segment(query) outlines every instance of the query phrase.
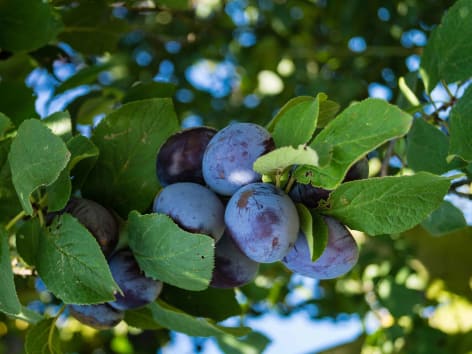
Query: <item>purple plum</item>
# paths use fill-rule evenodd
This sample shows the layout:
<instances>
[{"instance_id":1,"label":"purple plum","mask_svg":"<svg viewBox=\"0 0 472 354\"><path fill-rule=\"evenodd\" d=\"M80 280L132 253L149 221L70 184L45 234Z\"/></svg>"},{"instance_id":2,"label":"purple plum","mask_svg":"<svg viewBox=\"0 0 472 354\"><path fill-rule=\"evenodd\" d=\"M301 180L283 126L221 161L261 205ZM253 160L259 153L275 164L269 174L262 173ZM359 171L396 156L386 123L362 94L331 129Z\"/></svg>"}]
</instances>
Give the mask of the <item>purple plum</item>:
<instances>
[{"instance_id":1,"label":"purple plum","mask_svg":"<svg viewBox=\"0 0 472 354\"><path fill-rule=\"evenodd\" d=\"M123 311L118 310L105 303L101 304L85 305L70 305L68 306L70 314L75 318L82 323L86 325L100 330L107 329L111 328L117 325L124 317Z\"/></svg>"}]
</instances>

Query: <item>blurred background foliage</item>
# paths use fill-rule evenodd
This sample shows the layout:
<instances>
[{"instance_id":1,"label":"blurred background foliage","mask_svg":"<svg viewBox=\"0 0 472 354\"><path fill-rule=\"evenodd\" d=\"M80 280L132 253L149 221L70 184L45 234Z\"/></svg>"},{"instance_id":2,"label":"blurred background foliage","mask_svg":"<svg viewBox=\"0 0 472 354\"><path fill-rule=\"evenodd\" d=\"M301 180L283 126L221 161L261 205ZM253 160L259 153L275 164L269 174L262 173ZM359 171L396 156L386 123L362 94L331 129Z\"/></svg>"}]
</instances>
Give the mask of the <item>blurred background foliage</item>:
<instances>
[{"instance_id":1,"label":"blurred background foliage","mask_svg":"<svg viewBox=\"0 0 472 354\"><path fill-rule=\"evenodd\" d=\"M23 1L17 6L14 0L0 0L0 110L17 124L26 118L47 116L67 109L77 131L88 136L100 119L123 103L150 97L173 97L176 111L184 127L201 124L222 127L234 120L266 124L291 97L325 92L344 109L350 102L371 96L383 98L408 109L399 89L399 78L404 76L425 107L431 101L418 78L420 56L431 31L454 1L424 0L379 1L303 0L192 0L135 1L79 0ZM246 318L260 318L270 312L288 318L303 311L313 322L328 318L341 323L346 315L355 315L360 325L353 341L322 353L398 353L421 354L472 353L472 259L469 255L472 245L472 232L461 212L454 227L457 231L443 233L431 221L401 235L388 235L372 238L356 232L361 251L359 263L349 274L336 280L311 282L292 276L281 264L265 265L254 283L237 290L237 297ZM165 329L138 329L122 324L112 331L95 331L64 315L59 322L64 351L82 353L148 353L163 350L175 337ZM38 282L17 273L15 280L22 303L37 311L54 313L59 302ZM400 172L406 154L405 141L400 139L394 146L383 146L371 155L371 175L392 174ZM0 353L21 353L27 323L0 315ZM259 353L276 339L255 332L242 340L222 336L215 341L221 351L227 353ZM227 308L223 313L205 302L211 296L206 292L203 297L189 296L189 301L175 305L195 315L212 313L215 318L241 313ZM195 337L192 342L194 352L205 351L206 341ZM176 289L169 288L162 295L170 304ZM382 160L393 155L396 159L385 165Z\"/></svg>"}]
</instances>

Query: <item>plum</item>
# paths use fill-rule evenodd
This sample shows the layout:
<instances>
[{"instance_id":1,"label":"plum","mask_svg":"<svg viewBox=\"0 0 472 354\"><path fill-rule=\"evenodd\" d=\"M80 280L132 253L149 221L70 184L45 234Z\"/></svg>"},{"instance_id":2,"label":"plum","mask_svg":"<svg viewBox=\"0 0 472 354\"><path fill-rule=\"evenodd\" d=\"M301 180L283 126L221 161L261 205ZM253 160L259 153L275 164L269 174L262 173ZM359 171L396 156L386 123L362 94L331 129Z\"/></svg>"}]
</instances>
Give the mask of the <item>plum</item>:
<instances>
[{"instance_id":1,"label":"plum","mask_svg":"<svg viewBox=\"0 0 472 354\"><path fill-rule=\"evenodd\" d=\"M119 228L116 220L109 210L98 203L89 199L72 197L63 211L68 213L75 217L82 225L86 227L95 238L105 256L109 256L113 251L118 243L119 235Z\"/></svg>"},{"instance_id":2,"label":"plum","mask_svg":"<svg viewBox=\"0 0 472 354\"><path fill-rule=\"evenodd\" d=\"M357 262L359 254L359 251L355 240L349 230L337 220L331 217L323 217L328 227L328 241L327 246L319 258L314 263L311 259L307 241L305 235L300 231L299 235L294 247L290 251L282 260L286 267L292 271L305 276L317 279L330 279L338 277L350 271Z\"/></svg>"},{"instance_id":3,"label":"plum","mask_svg":"<svg viewBox=\"0 0 472 354\"><path fill-rule=\"evenodd\" d=\"M203 176L205 181L210 188L221 195L230 196L241 187L250 183L260 181L261 176L253 170L253 163L260 156L274 149L275 145L270 133L263 127L253 123L233 123L220 130L210 141L203 155L202 168Z\"/></svg>"},{"instance_id":4,"label":"plum","mask_svg":"<svg viewBox=\"0 0 472 354\"><path fill-rule=\"evenodd\" d=\"M99 330L112 328L118 324L124 317L123 311L118 310L105 303L100 304L86 305L70 305L68 306L70 314L79 321L84 324Z\"/></svg>"},{"instance_id":5,"label":"plum","mask_svg":"<svg viewBox=\"0 0 472 354\"><path fill-rule=\"evenodd\" d=\"M202 172L202 164L203 154L210 140L216 133L216 129L205 127L194 127L185 129L170 136L161 147L157 155L156 164L156 169L158 180L163 187L173 183L182 182L192 182L200 184L205 184Z\"/></svg>"},{"instance_id":6,"label":"plum","mask_svg":"<svg viewBox=\"0 0 472 354\"><path fill-rule=\"evenodd\" d=\"M226 207L225 220L227 231L241 251L254 261L262 263L271 263L282 259L287 253L296 241L299 227L299 219L295 205L285 193L274 185L266 183L253 183L240 188L230 199Z\"/></svg>"},{"instance_id":7,"label":"plum","mask_svg":"<svg viewBox=\"0 0 472 354\"><path fill-rule=\"evenodd\" d=\"M109 265L112 276L122 291L124 295L117 293L115 296L116 300L108 304L118 310L125 310L132 309L144 306L156 300L162 289L162 282L146 277L140 268L130 249L124 249L115 253L109 260Z\"/></svg>"},{"instance_id":8,"label":"plum","mask_svg":"<svg viewBox=\"0 0 472 354\"><path fill-rule=\"evenodd\" d=\"M162 213L167 215L173 219L180 227L189 232L206 234L214 238L216 243L220 239L225 229L224 216L224 205L215 193L204 186L195 183L183 182L169 185L161 190L155 198L153 205L153 211L157 213Z\"/></svg>"},{"instance_id":9,"label":"plum","mask_svg":"<svg viewBox=\"0 0 472 354\"><path fill-rule=\"evenodd\" d=\"M220 241L216 244L215 251L215 266L210 286L217 288L235 288L246 284L253 280L257 274L259 269L259 264L246 256L235 244L232 238L228 235L224 234Z\"/></svg>"},{"instance_id":10,"label":"plum","mask_svg":"<svg viewBox=\"0 0 472 354\"><path fill-rule=\"evenodd\" d=\"M364 179L368 178L369 174L369 163L367 158L363 156L363 158L359 160L354 164L351 167L346 174L346 175L343 181L344 182L352 181L357 180Z\"/></svg>"}]
</instances>

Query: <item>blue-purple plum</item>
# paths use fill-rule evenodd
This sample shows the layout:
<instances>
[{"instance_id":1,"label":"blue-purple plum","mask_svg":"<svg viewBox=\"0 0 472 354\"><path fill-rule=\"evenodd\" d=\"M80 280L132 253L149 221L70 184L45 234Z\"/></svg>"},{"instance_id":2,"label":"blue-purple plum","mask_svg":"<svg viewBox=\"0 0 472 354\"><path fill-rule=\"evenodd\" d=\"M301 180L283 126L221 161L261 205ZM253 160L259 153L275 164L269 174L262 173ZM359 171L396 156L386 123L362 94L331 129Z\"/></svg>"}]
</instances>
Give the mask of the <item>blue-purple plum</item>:
<instances>
[{"instance_id":1,"label":"blue-purple plum","mask_svg":"<svg viewBox=\"0 0 472 354\"><path fill-rule=\"evenodd\" d=\"M191 182L201 184L205 184L202 172L202 161L204 152L210 140L217 132L215 129L207 127L195 127L182 130L170 136L164 143L159 150L156 161L156 169L158 180L163 187L173 183L184 182Z\"/></svg>"},{"instance_id":2,"label":"blue-purple plum","mask_svg":"<svg viewBox=\"0 0 472 354\"><path fill-rule=\"evenodd\" d=\"M227 231L241 251L254 261L261 263L270 263L281 260L285 256L296 241L299 227L299 219L295 205L285 193L274 185L266 183L252 183L241 188L229 199L225 213L225 220Z\"/></svg>"},{"instance_id":3,"label":"blue-purple plum","mask_svg":"<svg viewBox=\"0 0 472 354\"><path fill-rule=\"evenodd\" d=\"M340 276L351 270L358 261L359 251L355 240L350 232L345 226L335 219L331 217L323 217L328 227L328 240L326 248L318 259L313 262L311 259L307 241L304 234L300 232L294 247L290 251L282 260L286 267L292 271L301 275L317 279L332 279Z\"/></svg>"},{"instance_id":4,"label":"blue-purple plum","mask_svg":"<svg viewBox=\"0 0 472 354\"><path fill-rule=\"evenodd\" d=\"M115 293L115 301L109 303L109 305L118 310L125 310L137 308L144 306L155 301L161 292L163 284L159 281L146 277L140 268L134 256L130 250L126 249L117 252L110 258L109 265L111 273L115 281L124 294Z\"/></svg>"},{"instance_id":5,"label":"blue-purple plum","mask_svg":"<svg viewBox=\"0 0 472 354\"><path fill-rule=\"evenodd\" d=\"M97 202L88 199L72 197L63 211L68 213L75 217L81 224L87 228L90 233L94 236L105 256L109 256L113 251L118 243L119 235L119 230L117 222L115 218L110 211Z\"/></svg>"},{"instance_id":6,"label":"blue-purple plum","mask_svg":"<svg viewBox=\"0 0 472 354\"><path fill-rule=\"evenodd\" d=\"M210 188L221 195L230 196L241 187L250 183L259 182L262 176L253 170L253 165L256 159L262 155L269 152L275 148L274 142L269 132L261 126L253 123L233 123L220 130L210 141L206 149L203 157L202 166L203 176L205 181Z\"/></svg>"},{"instance_id":7,"label":"blue-purple plum","mask_svg":"<svg viewBox=\"0 0 472 354\"><path fill-rule=\"evenodd\" d=\"M246 256L236 245L233 240L229 235L225 234L216 245L215 250L215 265L210 286L217 288L235 288L246 284L252 281L258 273L259 268L259 264Z\"/></svg>"},{"instance_id":8,"label":"blue-purple plum","mask_svg":"<svg viewBox=\"0 0 472 354\"><path fill-rule=\"evenodd\" d=\"M70 314L79 321L84 324L99 330L108 329L113 327L117 325L124 317L123 311L118 310L105 303L101 304L85 305L70 305L68 306Z\"/></svg>"},{"instance_id":9,"label":"blue-purple plum","mask_svg":"<svg viewBox=\"0 0 472 354\"><path fill-rule=\"evenodd\" d=\"M343 182L345 182L364 179L368 178L369 174L369 163L367 158L363 156L363 158L359 160L354 164L351 167L346 174L345 178L344 178Z\"/></svg>"},{"instance_id":10,"label":"blue-purple plum","mask_svg":"<svg viewBox=\"0 0 472 354\"><path fill-rule=\"evenodd\" d=\"M155 198L153 206L153 211L157 213L162 213L167 215L173 219L181 228L189 232L205 234L214 238L216 243L220 239L223 234L225 228L224 217L224 206L222 202L214 192L204 186L195 183L183 182L169 185L161 190Z\"/></svg>"}]
</instances>

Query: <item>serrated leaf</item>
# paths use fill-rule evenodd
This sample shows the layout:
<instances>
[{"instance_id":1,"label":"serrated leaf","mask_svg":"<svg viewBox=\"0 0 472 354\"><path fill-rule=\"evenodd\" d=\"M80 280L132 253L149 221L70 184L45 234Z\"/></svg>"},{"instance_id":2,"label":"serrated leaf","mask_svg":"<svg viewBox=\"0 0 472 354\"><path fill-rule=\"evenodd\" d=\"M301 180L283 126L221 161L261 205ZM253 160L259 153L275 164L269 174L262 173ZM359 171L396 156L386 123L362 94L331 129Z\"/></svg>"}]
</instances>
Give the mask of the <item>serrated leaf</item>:
<instances>
[{"instance_id":1,"label":"serrated leaf","mask_svg":"<svg viewBox=\"0 0 472 354\"><path fill-rule=\"evenodd\" d=\"M118 288L112 277L106 260L96 240L85 227L69 214L64 214L51 225L50 230L44 230L40 238L37 260L38 273L50 291L65 303L70 304L93 304L114 300L113 294Z\"/></svg>"},{"instance_id":2,"label":"serrated leaf","mask_svg":"<svg viewBox=\"0 0 472 354\"><path fill-rule=\"evenodd\" d=\"M13 124L9 118L4 114L0 112L0 140L2 140L7 132L11 129L13 128Z\"/></svg>"},{"instance_id":3,"label":"serrated leaf","mask_svg":"<svg viewBox=\"0 0 472 354\"><path fill-rule=\"evenodd\" d=\"M30 196L38 187L50 185L57 179L69 160L70 154L65 144L60 138L56 136L38 120L34 119L30 119L23 122L20 126L16 137L12 143L9 155L9 161L11 169L13 183L23 208L29 216L34 212L30 201Z\"/></svg>"},{"instance_id":4,"label":"serrated leaf","mask_svg":"<svg viewBox=\"0 0 472 354\"><path fill-rule=\"evenodd\" d=\"M24 0L20 1L12 0L4 0L0 2L0 27L3 31L0 31L0 48L7 49L13 51L30 51L39 48L55 38L61 29L62 25L59 16L55 14L52 6L48 2L32 0Z\"/></svg>"},{"instance_id":5,"label":"serrated leaf","mask_svg":"<svg viewBox=\"0 0 472 354\"><path fill-rule=\"evenodd\" d=\"M27 354L61 354L62 352L60 345L60 339L58 330L55 325L55 321L54 317L49 319L45 319L41 321L29 329L27 335L26 334L25 349Z\"/></svg>"},{"instance_id":6,"label":"serrated leaf","mask_svg":"<svg viewBox=\"0 0 472 354\"><path fill-rule=\"evenodd\" d=\"M472 75L472 63L469 59L470 52L472 51L472 43L470 39L472 36L472 22L470 18L472 11L472 0L460 0L450 7L441 20L441 24L434 29L423 52L420 71L427 92L431 92L440 80L444 80L448 83L469 79Z\"/></svg>"},{"instance_id":7,"label":"serrated leaf","mask_svg":"<svg viewBox=\"0 0 472 354\"><path fill-rule=\"evenodd\" d=\"M252 330L247 327L226 327L215 324L214 322L208 319L194 317L178 309L173 307L158 299L157 302L148 305L152 313L155 320L164 327L174 331L181 332L191 336L206 337L216 336L224 334L229 334L235 336L242 336L247 334Z\"/></svg>"},{"instance_id":8,"label":"serrated leaf","mask_svg":"<svg viewBox=\"0 0 472 354\"><path fill-rule=\"evenodd\" d=\"M438 209L432 212L421 224L428 232L435 236L439 236L467 227L467 223L464 216L463 212L456 207L451 203L447 201L443 201Z\"/></svg>"},{"instance_id":9,"label":"serrated leaf","mask_svg":"<svg viewBox=\"0 0 472 354\"><path fill-rule=\"evenodd\" d=\"M19 254L24 261L31 266L35 266L37 262L37 254L39 249L39 245L42 232L42 229L38 218L31 218L22 224L16 233L16 244L17 250Z\"/></svg>"},{"instance_id":10,"label":"serrated leaf","mask_svg":"<svg viewBox=\"0 0 472 354\"><path fill-rule=\"evenodd\" d=\"M185 312L193 316L211 318L216 321L221 321L233 316L237 316L242 314L242 310L236 299L235 291L232 289L221 289L210 287L203 291L191 291L180 289L166 284L160 296L158 297L170 305L180 309Z\"/></svg>"},{"instance_id":11,"label":"serrated leaf","mask_svg":"<svg viewBox=\"0 0 472 354\"><path fill-rule=\"evenodd\" d=\"M452 109L450 115L450 143L448 161L455 156L457 156L468 162L472 162L472 145L470 139L472 135L472 88L470 86Z\"/></svg>"},{"instance_id":12,"label":"serrated leaf","mask_svg":"<svg viewBox=\"0 0 472 354\"><path fill-rule=\"evenodd\" d=\"M429 124L422 119L415 119L415 120L411 129L407 136L407 149L406 154L409 167L416 171L424 171L437 174L441 174L451 169L446 161L449 144L447 137L433 125Z\"/></svg>"},{"instance_id":13,"label":"serrated leaf","mask_svg":"<svg viewBox=\"0 0 472 354\"><path fill-rule=\"evenodd\" d=\"M125 96L122 101L124 103L145 99L152 98L159 98L172 97L176 90L176 85L171 83L165 82L148 82L144 83L140 83L128 89Z\"/></svg>"},{"instance_id":14,"label":"serrated leaf","mask_svg":"<svg viewBox=\"0 0 472 354\"><path fill-rule=\"evenodd\" d=\"M325 127L315 138L311 146L316 152L319 145L328 144L332 146L332 157L328 164L322 167L307 168L303 166L300 167L297 176L304 183L310 183L316 186L331 190L338 186L351 166L358 160L377 147L394 138L402 136L408 132L412 122L412 116L383 100L370 98L355 104L351 105Z\"/></svg>"},{"instance_id":15,"label":"serrated leaf","mask_svg":"<svg viewBox=\"0 0 472 354\"><path fill-rule=\"evenodd\" d=\"M319 111L319 106L320 96L315 97L303 96L297 97L292 99L284 105L268 126L268 130L270 131L275 143L276 147L289 146L297 146L308 142L311 138L316 128Z\"/></svg>"},{"instance_id":16,"label":"serrated leaf","mask_svg":"<svg viewBox=\"0 0 472 354\"><path fill-rule=\"evenodd\" d=\"M258 172L258 173L267 175L272 174L280 174L287 168L293 165L299 165L301 164L313 166L318 166L318 156L315 150L305 145L300 145L296 148L289 146L281 147L261 156L254 162L253 167L254 171Z\"/></svg>"},{"instance_id":17,"label":"serrated leaf","mask_svg":"<svg viewBox=\"0 0 472 354\"><path fill-rule=\"evenodd\" d=\"M147 276L184 289L197 291L206 289L211 279L214 262L214 240L206 235L189 233L179 228L168 216L161 214L140 215L136 211L129 214L129 225L128 230L129 244L141 268Z\"/></svg>"},{"instance_id":18,"label":"serrated leaf","mask_svg":"<svg viewBox=\"0 0 472 354\"><path fill-rule=\"evenodd\" d=\"M437 176L429 173L422 172L412 176L371 178L344 183L331 193L328 201L330 205L321 211L324 213L333 216L351 228L361 231L373 236L382 234L397 233L410 229L421 222L440 205L450 186L450 181L446 178Z\"/></svg>"},{"instance_id":19,"label":"serrated leaf","mask_svg":"<svg viewBox=\"0 0 472 354\"><path fill-rule=\"evenodd\" d=\"M12 315L19 313L21 310L21 305L19 301L15 286L13 274L11 266L11 261L8 243L8 233L0 226L0 282L1 286L0 297L0 312Z\"/></svg>"},{"instance_id":20,"label":"serrated leaf","mask_svg":"<svg viewBox=\"0 0 472 354\"><path fill-rule=\"evenodd\" d=\"M132 102L124 105L119 109L109 115L98 125L93 134L92 141L99 149L100 155L83 188L83 195L97 201L106 206L112 206L121 216L126 217L131 210L137 210L144 213L149 207L158 190L159 186L155 170L156 153L163 142L173 133L179 130L179 124L170 99L160 98Z\"/></svg>"}]
</instances>

